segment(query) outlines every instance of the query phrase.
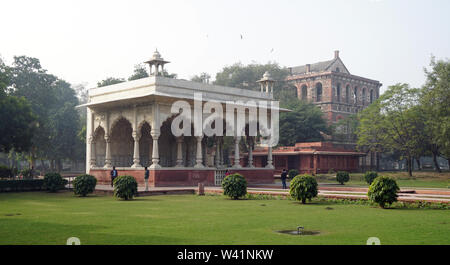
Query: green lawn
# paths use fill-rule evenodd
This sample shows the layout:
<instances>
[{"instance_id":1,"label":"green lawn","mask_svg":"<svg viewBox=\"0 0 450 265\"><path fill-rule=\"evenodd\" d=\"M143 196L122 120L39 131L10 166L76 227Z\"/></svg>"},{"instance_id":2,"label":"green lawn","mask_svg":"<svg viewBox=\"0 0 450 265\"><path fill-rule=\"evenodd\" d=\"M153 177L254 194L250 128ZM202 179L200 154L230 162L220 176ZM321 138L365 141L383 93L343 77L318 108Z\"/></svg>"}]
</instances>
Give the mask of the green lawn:
<instances>
[{"instance_id":1,"label":"green lawn","mask_svg":"<svg viewBox=\"0 0 450 265\"><path fill-rule=\"evenodd\" d=\"M365 244L368 237L379 237L382 244L450 244L450 210L414 209L382 209L365 205L351 205L322 202L314 204L304 205L288 200L244 200L234 201L221 196L176 195L144 197L139 197L132 201L121 201L109 196L92 196L85 198L74 197L69 191L55 194L40 192L27 192L23 193L0 193L0 244L65 244L68 237L79 237L82 244ZM276 230L295 230L299 224L310 230L319 230L321 235L309 236L297 236L275 233Z\"/></svg>"},{"instance_id":2,"label":"green lawn","mask_svg":"<svg viewBox=\"0 0 450 265\"><path fill-rule=\"evenodd\" d=\"M446 172L439 173L432 171L414 171L412 178L408 176L406 172L400 172L378 172L379 176L387 176L391 177L395 179L400 188L406 188L410 187L415 188L440 188L445 189L450 188L450 172L446 171ZM349 182L345 183L345 185L350 186L354 186L369 187L365 180L362 173L351 173ZM335 174L320 174L315 177L319 183L334 183L338 184L335 178Z\"/></svg>"}]
</instances>

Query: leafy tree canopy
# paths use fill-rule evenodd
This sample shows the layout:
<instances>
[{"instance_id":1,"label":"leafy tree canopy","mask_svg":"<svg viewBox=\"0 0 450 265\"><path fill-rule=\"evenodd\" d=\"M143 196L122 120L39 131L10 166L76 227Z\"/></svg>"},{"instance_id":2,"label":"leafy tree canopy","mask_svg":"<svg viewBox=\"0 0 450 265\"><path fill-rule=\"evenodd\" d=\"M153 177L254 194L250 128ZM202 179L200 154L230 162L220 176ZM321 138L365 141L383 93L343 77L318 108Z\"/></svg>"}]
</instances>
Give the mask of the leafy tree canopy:
<instances>
[{"instance_id":1,"label":"leafy tree canopy","mask_svg":"<svg viewBox=\"0 0 450 265\"><path fill-rule=\"evenodd\" d=\"M293 99L289 102L281 106L291 110L291 112L286 112L280 113L279 125L280 139L279 143L282 145L294 145L298 142L310 142L321 141L324 139L323 134L328 134L330 130L324 118L321 110L313 104L295 99Z\"/></svg>"},{"instance_id":2,"label":"leafy tree canopy","mask_svg":"<svg viewBox=\"0 0 450 265\"><path fill-rule=\"evenodd\" d=\"M147 77L149 76L147 71L143 65L141 64L137 64L139 65L135 65L134 71L132 76L129 77L128 80L129 81L135 80Z\"/></svg>"},{"instance_id":3,"label":"leafy tree canopy","mask_svg":"<svg viewBox=\"0 0 450 265\"><path fill-rule=\"evenodd\" d=\"M97 87L100 87L112 85L120 83L125 82L125 79L121 78L119 78L109 77L97 83Z\"/></svg>"},{"instance_id":4,"label":"leafy tree canopy","mask_svg":"<svg viewBox=\"0 0 450 265\"><path fill-rule=\"evenodd\" d=\"M414 155L420 142L426 141L424 131L424 117L420 111L419 100L419 89L410 88L408 84L399 84L389 87L387 91L375 102L361 112L360 117L360 125L357 132L358 138L357 145L361 148L366 148L371 151L388 152L392 152L397 151L407 158L411 168L411 159ZM410 167L409 174L412 175Z\"/></svg>"}]
</instances>

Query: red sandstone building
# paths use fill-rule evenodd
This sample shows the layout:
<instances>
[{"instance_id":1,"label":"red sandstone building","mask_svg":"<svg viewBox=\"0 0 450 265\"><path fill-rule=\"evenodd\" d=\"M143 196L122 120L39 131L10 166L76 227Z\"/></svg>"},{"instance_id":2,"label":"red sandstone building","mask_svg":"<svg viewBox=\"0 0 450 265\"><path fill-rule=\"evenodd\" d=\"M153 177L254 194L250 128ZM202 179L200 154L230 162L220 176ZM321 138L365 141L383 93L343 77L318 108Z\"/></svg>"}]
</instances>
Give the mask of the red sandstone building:
<instances>
[{"instance_id":1,"label":"red sandstone building","mask_svg":"<svg viewBox=\"0 0 450 265\"><path fill-rule=\"evenodd\" d=\"M301 173L317 174L330 172L331 170L336 171L342 171L355 172L359 170L359 158L367 154L358 152L351 149L349 150L347 145L334 144L330 142L311 142L309 143L298 143L294 146L286 146L273 149L272 153L273 159L273 163L276 173L280 173L284 169L296 169ZM258 167L263 167L267 162L267 149L263 148L256 148L253 152L254 165ZM247 159L244 159L243 166L246 166Z\"/></svg>"},{"instance_id":2,"label":"red sandstone building","mask_svg":"<svg viewBox=\"0 0 450 265\"><path fill-rule=\"evenodd\" d=\"M286 79L295 85L298 99L314 103L321 108L327 121L332 124L351 115L359 112L365 108L379 97L379 90L382 84L378 81L351 74L339 56L339 51L335 51L333 59L326 61L294 67L290 67L290 76ZM376 153L367 153L367 156L361 156L359 160L361 169L375 168L378 162ZM335 143L337 139L331 139L336 145L341 146L346 145L346 149L355 150L355 143L347 137L343 137L348 140L344 144L341 138L339 144ZM349 128L341 125L338 129L342 135L350 134ZM333 148L327 151L333 153Z\"/></svg>"},{"instance_id":3,"label":"red sandstone building","mask_svg":"<svg viewBox=\"0 0 450 265\"><path fill-rule=\"evenodd\" d=\"M292 82L296 86L297 92L297 97L301 100L312 102L320 107L326 116L327 120L332 123L349 116L351 114L359 112L379 97L379 89L382 84L378 81L350 74L347 68L344 64L339 56L339 51L335 51L335 57L331 60L289 68L291 75L286 79Z\"/></svg>"}]
</instances>

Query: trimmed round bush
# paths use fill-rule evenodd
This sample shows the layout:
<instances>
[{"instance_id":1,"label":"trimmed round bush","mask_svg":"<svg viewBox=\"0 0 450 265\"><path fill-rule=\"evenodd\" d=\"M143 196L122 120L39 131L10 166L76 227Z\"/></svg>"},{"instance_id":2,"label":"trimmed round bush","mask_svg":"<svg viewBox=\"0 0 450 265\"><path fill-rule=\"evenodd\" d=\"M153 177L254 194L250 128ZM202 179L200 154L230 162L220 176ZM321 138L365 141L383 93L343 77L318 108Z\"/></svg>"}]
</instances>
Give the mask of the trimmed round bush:
<instances>
[{"instance_id":1,"label":"trimmed round bush","mask_svg":"<svg viewBox=\"0 0 450 265\"><path fill-rule=\"evenodd\" d=\"M289 170L288 174L288 178L291 179L292 179L296 176L299 175L299 171L296 169L293 169Z\"/></svg>"},{"instance_id":2,"label":"trimmed round bush","mask_svg":"<svg viewBox=\"0 0 450 265\"><path fill-rule=\"evenodd\" d=\"M381 208L385 208L386 204L391 204L396 201L398 196L397 193L400 190L395 180L388 177L380 176L375 179L369 187L368 196L371 201L379 204Z\"/></svg>"},{"instance_id":3,"label":"trimmed round bush","mask_svg":"<svg viewBox=\"0 0 450 265\"><path fill-rule=\"evenodd\" d=\"M83 175L77 176L73 182L74 192L77 195L84 197L88 194L93 192L97 183L97 179L93 176L91 175L85 174Z\"/></svg>"},{"instance_id":4,"label":"trimmed round bush","mask_svg":"<svg viewBox=\"0 0 450 265\"><path fill-rule=\"evenodd\" d=\"M224 195L228 196L233 199L238 199L238 198L246 195L247 193L247 182L245 178L241 175L237 173L233 174L231 174L225 177L222 183L222 186L224 191Z\"/></svg>"},{"instance_id":5,"label":"trimmed round bush","mask_svg":"<svg viewBox=\"0 0 450 265\"><path fill-rule=\"evenodd\" d=\"M367 171L369 172L365 172L364 177L365 181L370 185L374 180L374 179L378 177L378 173L375 171Z\"/></svg>"},{"instance_id":6,"label":"trimmed round bush","mask_svg":"<svg viewBox=\"0 0 450 265\"><path fill-rule=\"evenodd\" d=\"M300 201L304 204L306 203L306 199L311 200L312 198L317 196L318 192L318 185L316 180L313 176L305 174L303 175L299 175L294 178L290 183L290 196L296 200Z\"/></svg>"},{"instance_id":7,"label":"trimmed round bush","mask_svg":"<svg viewBox=\"0 0 450 265\"><path fill-rule=\"evenodd\" d=\"M336 180L342 185L346 182L348 182L350 178L349 175L349 173L345 171L340 171L336 173Z\"/></svg>"},{"instance_id":8,"label":"trimmed round bush","mask_svg":"<svg viewBox=\"0 0 450 265\"><path fill-rule=\"evenodd\" d=\"M134 196L137 195L137 186L138 186L137 182L135 178L131 176L123 175L125 176L119 176L115 178L113 183L114 189L114 196L120 198L124 200L129 200L133 199Z\"/></svg>"},{"instance_id":9,"label":"trimmed round bush","mask_svg":"<svg viewBox=\"0 0 450 265\"><path fill-rule=\"evenodd\" d=\"M64 187L67 183L67 180L63 179L59 173L46 173L44 177L44 186L48 192L55 192L61 189L64 189Z\"/></svg>"}]
</instances>

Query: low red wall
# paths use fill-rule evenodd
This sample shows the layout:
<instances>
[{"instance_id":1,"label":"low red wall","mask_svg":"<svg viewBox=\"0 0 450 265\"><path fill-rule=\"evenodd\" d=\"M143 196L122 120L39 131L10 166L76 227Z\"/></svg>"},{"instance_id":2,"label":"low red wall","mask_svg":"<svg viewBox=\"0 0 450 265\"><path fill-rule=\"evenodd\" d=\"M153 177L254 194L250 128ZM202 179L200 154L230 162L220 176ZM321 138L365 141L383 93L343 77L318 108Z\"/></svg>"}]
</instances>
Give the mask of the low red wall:
<instances>
[{"instance_id":1,"label":"low red wall","mask_svg":"<svg viewBox=\"0 0 450 265\"><path fill-rule=\"evenodd\" d=\"M249 185L250 184L267 184L274 183L274 175L275 171L271 169L265 169L245 170L233 169L229 169L230 173L238 173L245 177Z\"/></svg>"},{"instance_id":2,"label":"low red wall","mask_svg":"<svg viewBox=\"0 0 450 265\"><path fill-rule=\"evenodd\" d=\"M200 183L203 183L207 186L214 186L214 179L215 169L209 169L200 170L192 169L159 169L157 170L150 170L149 183L149 187L191 186L196 186ZM266 184L274 182L274 170L266 169L251 169L249 170L229 169L230 173L238 173L244 176L247 180L249 184ZM110 169L91 169L89 173L97 178L98 184L107 185L111 185ZM144 177L144 170L126 169L118 169L118 175L129 175L134 177L137 181L139 186L143 186L145 184Z\"/></svg>"}]
</instances>

